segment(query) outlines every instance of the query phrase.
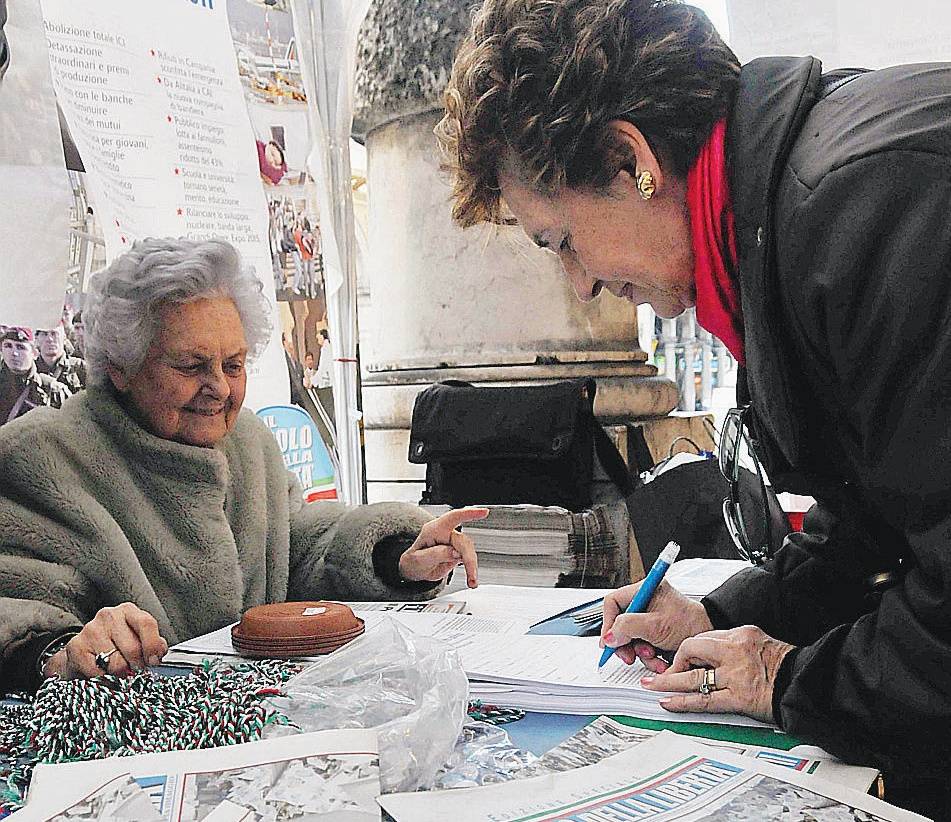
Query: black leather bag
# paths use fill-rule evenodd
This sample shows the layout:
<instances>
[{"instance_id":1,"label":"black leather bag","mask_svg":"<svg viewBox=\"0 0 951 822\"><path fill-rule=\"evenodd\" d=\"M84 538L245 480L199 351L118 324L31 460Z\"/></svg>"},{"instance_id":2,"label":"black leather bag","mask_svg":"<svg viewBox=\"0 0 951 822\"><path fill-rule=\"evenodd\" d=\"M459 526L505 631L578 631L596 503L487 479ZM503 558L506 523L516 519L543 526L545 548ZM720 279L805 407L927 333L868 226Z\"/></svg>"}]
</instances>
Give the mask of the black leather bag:
<instances>
[{"instance_id":1,"label":"black leather bag","mask_svg":"<svg viewBox=\"0 0 951 822\"><path fill-rule=\"evenodd\" d=\"M722 511L724 499L729 496L730 484L721 474L717 459L706 459L678 466L639 486L626 499L631 524L645 570L649 570L669 540L674 540L682 547L678 559L697 558L714 558L737 559L741 558L725 525ZM774 493L768 487L765 501L757 476L742 468L739 481L740 507L747 515L745 519L750 536L756 545L764 540L764 528L770 528L774 545L780 545L791 528Z\"/></svg>"},{"instance_id":2,"label":"black leather bag","mask_svg":"<svg viewBox=\"0 0 951 822\"><path fill-rule=\"evenodd\" d=\"M479 387L458 380L434 384L419 394L414 407L408 460L427 465L426 490L421 501L425 504L469 505L474 504L520 504L557 505L577 512L592 505L592 483L595 450L606 473L619 487L622 494L628 494L633 486L625 463L592 413L597 384L591 379L579 379L535 386Z\"/></svg>"}]
</instances>

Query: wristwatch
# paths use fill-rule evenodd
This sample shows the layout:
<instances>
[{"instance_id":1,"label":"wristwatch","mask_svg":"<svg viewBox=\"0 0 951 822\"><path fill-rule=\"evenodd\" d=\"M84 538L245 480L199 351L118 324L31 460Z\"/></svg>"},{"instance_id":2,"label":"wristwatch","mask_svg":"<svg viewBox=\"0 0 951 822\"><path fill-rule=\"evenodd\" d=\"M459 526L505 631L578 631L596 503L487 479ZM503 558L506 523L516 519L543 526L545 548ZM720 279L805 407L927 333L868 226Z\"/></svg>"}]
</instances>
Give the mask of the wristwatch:
<instances>
[{"instance_id":1,"label":"wristwatch","mask_svg":"<svg viewBox=\"0 0 951 822\"><path fill-rule=\"evenodd\" d=\"M67 645L78 633L78 631L73 631L58 636L46 645L40 653L37 659L36 666L36 670L41 684L48 678L45 669L49 661L60 651L64 649Z\"/></svg>"}]
</instances>

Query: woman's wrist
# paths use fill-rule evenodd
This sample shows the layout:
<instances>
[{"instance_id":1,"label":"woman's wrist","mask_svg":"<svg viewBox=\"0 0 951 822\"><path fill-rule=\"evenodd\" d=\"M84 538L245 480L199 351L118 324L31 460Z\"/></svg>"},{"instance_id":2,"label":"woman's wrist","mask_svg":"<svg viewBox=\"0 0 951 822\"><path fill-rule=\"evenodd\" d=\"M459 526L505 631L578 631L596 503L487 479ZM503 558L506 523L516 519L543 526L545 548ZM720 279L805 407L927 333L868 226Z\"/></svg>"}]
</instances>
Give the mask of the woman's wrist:
<instances>
[{"instance_id":1,"label":"woman's wrist","mask_svg":"<svg viewBox=\"0 0 951 822\"><path fill-rule=\"evenodd\" d=\"M696 607L693 609L694 613L694 618L692 628L694 632L693 635L697 635L703 633L714 630L714 626L706 609L702 604L696 602Z\"/></svg>"},{"instance_id":2,"label":"woman's wrist","mask_svg":"<svg viewBox=\"0 0 951 822\"><path fill-rule=\"evenodd\" d=\"M64 647L53 655L44 663L40 667L40 673L42 680L53 678L62 678L64 673L67 660L67 653Z\"/></svg>"},{"instance_id":3,"label":"woman's wrist","mask_svg":"<svg viewBox=\"0 0 951 822\"><path fill-rule=\"evenodd\" d=\"M41 684L46 679L56 676L61 676L65 670L65 666L67 661L66 646L78 633L74 631L59 636L54 639L43 648L37 659L36 670Z\"/></svg>"}]
</instances>

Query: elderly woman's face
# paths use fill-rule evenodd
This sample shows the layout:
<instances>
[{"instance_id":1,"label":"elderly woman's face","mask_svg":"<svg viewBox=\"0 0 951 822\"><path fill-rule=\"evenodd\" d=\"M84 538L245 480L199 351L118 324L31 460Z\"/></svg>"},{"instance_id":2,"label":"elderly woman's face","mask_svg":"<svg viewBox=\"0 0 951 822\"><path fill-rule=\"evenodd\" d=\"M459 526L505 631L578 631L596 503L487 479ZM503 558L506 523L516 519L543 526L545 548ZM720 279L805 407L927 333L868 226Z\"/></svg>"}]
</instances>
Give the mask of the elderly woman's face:
<instances>
[{"instance_id":1,"label":"elderly woman's face","mask_svg":"<svg viewBox=\"0 0 951 822\"><path fill-rule=\"evenodd\" d=\"M644 201L638 193L634 179L627 171L621 171L606 193L566 189L554 195L544 195L533 190L512 173L502 174L500 182L503 199L526 233L536 244L557 254L572 286L582 302L594 299L603 288L635 304L650 303L659 316L672 319L695 304L692 245L685 183L668 175L650 200Z\"/></svg>"},{"instance_id":2,"label":"elderly woman's face","mask_svg":"<svg viewBox=\"0 0 951 822\"><path fill-rule=\"evenodd\" d=\"M245 396L247 345L239 313L229 298L217 297L197 300L183 305L169 304L160 309L160 329L149 350L143 367L130 380L117 371L109 370L117 389L127 397L144 426L156 436L195 446L213 446L234 426Z\"/></svg>"}]
</instances>

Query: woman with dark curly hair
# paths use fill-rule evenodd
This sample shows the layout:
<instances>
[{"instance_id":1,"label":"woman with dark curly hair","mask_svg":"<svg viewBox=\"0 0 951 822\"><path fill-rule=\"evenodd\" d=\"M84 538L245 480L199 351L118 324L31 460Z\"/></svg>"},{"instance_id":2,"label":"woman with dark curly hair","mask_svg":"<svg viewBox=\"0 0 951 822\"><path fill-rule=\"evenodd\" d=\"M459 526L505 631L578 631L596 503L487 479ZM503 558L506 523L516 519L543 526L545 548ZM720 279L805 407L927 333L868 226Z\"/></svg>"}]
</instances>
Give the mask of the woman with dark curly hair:
<instances>
[{"instance_id":1,"label":"woman with dark curly hair","mask_svg":"<svg viewBox=\"0 0 951 822\"><path fill-rule=\"evenodd\" d=\"M650 670L646 687L678 693L661 702L671 711L743 711L853 761L879 764L896 800L951 819L947 776L951 752L951 439L946 411L951 401L951 65L936 64L825 73L814 58L763 58L742 67L701 11L673 0L485 0L456 59L446 98L446 114L437 129L454 182L454 217L459 224L518 222L535 243L556 253L581 300L593 300L603 289L634 303L650 302L662 318L695 306L700 324L721 338L741 364L738 392L757 453L775 487L817 497L802 533L791 534L767 562L742 572L697 604L663 586L646 615L621 615L636 586L620 590L607 600L603 640L629 663L639 656ZM656 657L656 648L678 651L669 669Z\"/></svg>"}]
</instances>

